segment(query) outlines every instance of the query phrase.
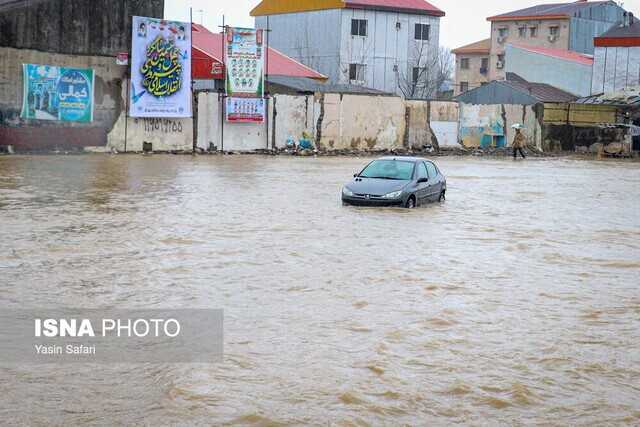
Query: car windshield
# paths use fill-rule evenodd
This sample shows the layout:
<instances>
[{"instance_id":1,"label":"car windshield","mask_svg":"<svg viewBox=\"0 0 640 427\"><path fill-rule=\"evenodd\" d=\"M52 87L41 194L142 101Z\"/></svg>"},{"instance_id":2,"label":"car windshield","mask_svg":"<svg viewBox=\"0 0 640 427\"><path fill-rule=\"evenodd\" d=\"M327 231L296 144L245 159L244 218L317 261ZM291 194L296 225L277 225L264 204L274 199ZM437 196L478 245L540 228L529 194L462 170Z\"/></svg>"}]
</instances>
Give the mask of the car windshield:
<instances>
[{"instance_id":1,"label":"car windshield","mask_svg":"<svg viewBox=\"0 0 640 427\"><path fill-rule=\"evenodd\" d=\"M378 160L371 163L358 175L362 178L400 180L411 180L413 174L414 162L391 160Z\"/></svg>"}]
</instances>

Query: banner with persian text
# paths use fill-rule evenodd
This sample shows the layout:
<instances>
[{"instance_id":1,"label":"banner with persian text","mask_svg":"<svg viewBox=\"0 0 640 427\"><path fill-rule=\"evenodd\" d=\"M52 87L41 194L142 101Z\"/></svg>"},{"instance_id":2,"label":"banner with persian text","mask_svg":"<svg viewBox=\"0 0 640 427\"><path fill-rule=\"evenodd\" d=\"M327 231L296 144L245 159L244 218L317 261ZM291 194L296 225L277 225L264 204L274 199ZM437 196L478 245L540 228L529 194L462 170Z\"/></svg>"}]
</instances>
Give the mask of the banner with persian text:
<instances>
[{"instance_id":1,"label":"banner with persian text","mask_svg":"<svg viewBox=\"0 0 640 427\"><path fill-rule=\"evenodd\" d=\"M136 16L133 20L131 67L130 117L159 117L176 118L192 116L191 93L191 24Z\"/></svg>"},{"instance_id":2,"label":"banner with persian text","mask_svg":"<svg viewBox=\"0 0 640 427\"><path fill-rule=\"evenodd\" d=\"M249 98L227 97L225 110L226 114L226 119L228 122L243 123L262 123L265 119L265 109L266 103L264 98Z\"/></svg>"},{"instance_id":3,"label":"banner with persian text","mask_svg":"<svg viewBox=\"0 0 640 427\"><path fill-rule=\"evenodd\" d=\"M254 29L226 27L225 52L226 80L226 92L228 96L241 97L264 97L264 56L263 31Z\"/></svg>"},{"instance_id":4,"label":"banner with persian text","mask_svg":"<svg viewBox=\"0 0 640 427\"><path fill-rule=\"evenodd\" d=\"M21 117L25 119L78 122L93 122L94 95L94 71L90 69L83 69L31 64L23 64L23 104Z\"/></svg>"}]
</instances>

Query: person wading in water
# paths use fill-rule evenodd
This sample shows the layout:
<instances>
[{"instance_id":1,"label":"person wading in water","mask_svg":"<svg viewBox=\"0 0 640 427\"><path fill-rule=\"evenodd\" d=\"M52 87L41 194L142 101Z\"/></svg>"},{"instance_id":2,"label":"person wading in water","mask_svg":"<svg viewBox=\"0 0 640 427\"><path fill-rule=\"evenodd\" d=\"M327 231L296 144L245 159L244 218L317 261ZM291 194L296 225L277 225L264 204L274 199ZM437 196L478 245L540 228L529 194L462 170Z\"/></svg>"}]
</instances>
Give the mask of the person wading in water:
<instances>
[{"instance_id":1,"label":"person wading in water","mask_svg":"<svg viewBox=\"0 0 640 427\"><path fill-rule=\"evenodd\" d=\"M513 158L516 160L518 151L524 160L526 157L523 149L526 145L526 140L524 135L522 131L523 126L519 124L516 124L511 127L516 131L512 145L513 151Z\"/></svg>"}]
</instances>

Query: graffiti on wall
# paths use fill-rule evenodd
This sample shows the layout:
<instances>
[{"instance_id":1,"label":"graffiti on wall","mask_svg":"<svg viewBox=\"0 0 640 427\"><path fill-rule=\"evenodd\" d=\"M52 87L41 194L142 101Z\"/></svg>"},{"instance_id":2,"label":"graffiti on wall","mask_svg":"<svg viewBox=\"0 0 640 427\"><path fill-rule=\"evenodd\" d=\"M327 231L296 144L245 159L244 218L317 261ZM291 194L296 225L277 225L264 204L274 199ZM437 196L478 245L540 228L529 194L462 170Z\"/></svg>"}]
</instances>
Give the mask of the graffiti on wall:
<instances>
[{"instance_id":1,"label":"graffiti on wall","mask_svg":"<svg viewBox=\"0 0 640 427\"><path fill-rule=\"evenodd\" d=\"M176 134L180 134L183 133L183 125L181 121L177 120L157 118L144 118L142 119L135 119L134 123L138 124L141 120L144 126L144 132L147 133Z\"/></svg>"}]
</instances>

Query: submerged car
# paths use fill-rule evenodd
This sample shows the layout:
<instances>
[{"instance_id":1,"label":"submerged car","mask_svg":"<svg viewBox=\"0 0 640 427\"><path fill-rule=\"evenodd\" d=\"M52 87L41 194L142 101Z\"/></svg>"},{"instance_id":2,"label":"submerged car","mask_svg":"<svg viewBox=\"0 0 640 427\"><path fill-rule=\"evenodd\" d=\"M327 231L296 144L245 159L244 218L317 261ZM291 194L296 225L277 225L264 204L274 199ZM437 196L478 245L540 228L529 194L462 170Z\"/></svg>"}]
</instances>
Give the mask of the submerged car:
<instances>
[{"instance_id":1,"label":"submerged car","mask_svg":"<svg viewBox=\"0 0 640 427\"><path fill-rule=\"evenodd\" d=\"M359 173L354 175L354 179L343 187L342 194L342 200L344 204L359 206L399 206L410 208L429 202L444 201L446 196L446 179L435 164L427 159L411 157L384 157L371 162Z\"/></svg>"}]
</instances>

